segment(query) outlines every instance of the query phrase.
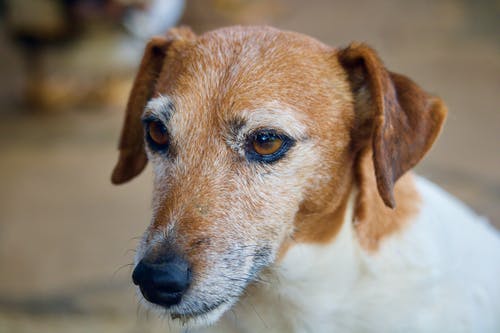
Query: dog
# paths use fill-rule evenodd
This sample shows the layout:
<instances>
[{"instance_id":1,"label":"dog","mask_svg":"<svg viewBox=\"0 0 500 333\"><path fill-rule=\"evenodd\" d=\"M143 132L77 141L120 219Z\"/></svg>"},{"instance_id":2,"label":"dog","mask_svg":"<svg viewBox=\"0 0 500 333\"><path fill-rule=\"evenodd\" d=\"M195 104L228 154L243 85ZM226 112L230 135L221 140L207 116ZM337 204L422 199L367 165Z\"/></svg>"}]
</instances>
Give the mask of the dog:
<instances>
[{"instance_id":1,"label":"dog","mask_svg":"<svg viewBox=\"0 0 500 333\"><path fill-rule=\"evenodd\" d=\"M267 27L228 27L198 36L185 26L149 40L129 98L119 147L121 155L112 175L112 183L121 184L140 174L150 160L155 175L151 222L139 244L132 278L142 303L158 311L188 332L500 332L500 236L487 222L432 183L411 172L436 140L448 112L440 98L430 95L407 77L387 70L374 50L363 43L353 43L343 48L332 48L308 36Z\"/></svg>"}]
</instances>

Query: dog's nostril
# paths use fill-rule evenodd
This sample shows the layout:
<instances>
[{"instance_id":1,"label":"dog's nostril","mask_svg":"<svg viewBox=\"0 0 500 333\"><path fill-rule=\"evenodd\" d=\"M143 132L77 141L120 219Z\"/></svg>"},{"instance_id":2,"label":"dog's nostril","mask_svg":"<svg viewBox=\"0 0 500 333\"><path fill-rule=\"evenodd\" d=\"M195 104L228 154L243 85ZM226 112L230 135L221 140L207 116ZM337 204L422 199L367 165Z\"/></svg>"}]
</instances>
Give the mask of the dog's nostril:
<instances>
[{"instance_id":1,"label":"dog's nostril","mask_svg":"<svg viewBox=\"0 0 500 333\"><path fill-rule=\"evenodd\" d=\"M179 303L183 295L189 287L191 280L191 271L187 262L179 257L171 257L164 261L151 263L146 260L141 260L134 270L132 275L132 279L135 285L139 286L143 295L148 301L165 306L170 306Z\"/></svg>"}]
</instances>

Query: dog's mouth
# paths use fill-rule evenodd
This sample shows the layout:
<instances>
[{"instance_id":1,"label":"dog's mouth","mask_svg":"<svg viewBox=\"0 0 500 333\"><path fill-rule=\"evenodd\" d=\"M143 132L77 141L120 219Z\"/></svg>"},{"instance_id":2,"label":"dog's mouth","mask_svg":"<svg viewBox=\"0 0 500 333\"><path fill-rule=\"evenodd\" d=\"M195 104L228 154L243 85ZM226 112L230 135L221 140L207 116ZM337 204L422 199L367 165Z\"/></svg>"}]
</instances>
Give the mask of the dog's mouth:
<instances>
[{"instance_id":1,"label":"dog's mouth","mask_svg":"<svg viewBox=\"0 0 500 333\"><path fill-rule=\"evenodd\" d=\"M238 302L239 298L235 296L230 298L214 301L214 303L203 302L201 304L196 300L189 298L174 306L165 306L147 301L143 296L142 298L146 305L154 310L155 310L164 318L169 318L173 327L185 328L197 328L209 326L221 318L234 304Z\"/></svg>"},{"instance_id":2,"label":"dog's mouth","mask_svg":"<svg viewBox=\"0 0 500 333\"><path fill-rule=\"evenodd\" d=\"M210 317L220 309L229 306L231 302L225 301L219 301L210 305L204 305L199 309L191 309L187 311L175 311L169 310L170 315L171 319L180 321L184 323L192 321L196 321L199 319L203 319L206 321L207 318Z\"/></svg>"}]
</instances>

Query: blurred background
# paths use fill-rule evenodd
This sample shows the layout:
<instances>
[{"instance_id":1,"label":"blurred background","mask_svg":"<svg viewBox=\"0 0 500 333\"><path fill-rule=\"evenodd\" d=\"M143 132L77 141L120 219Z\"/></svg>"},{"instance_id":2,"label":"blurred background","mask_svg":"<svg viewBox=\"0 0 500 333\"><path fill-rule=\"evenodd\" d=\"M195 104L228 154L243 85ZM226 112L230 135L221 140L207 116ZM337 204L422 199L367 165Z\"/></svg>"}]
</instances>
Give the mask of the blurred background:
<instances>
[{"instance_id":1,"label":"blurred background","mask_svg":"<svg viewBox=\"0 0 500 333\"><path fill-rule=\"evenodd\" d=\"M500 2L493 0L426 0L418 1L386 0L380 1L358 0L107 0L0 0L0 332L166 332L164 324L153 314L138 307L130 279L133 250L148 222L151 181L150 169L126 186L112 187L109 177L117 157L117 142L127 96L147 38L177 24L188 24L198 33L221 26L237 24L267 24L311 35L331 45L345 45L352 40L365 41L377 49L389 69L408 75L429 91L440 95L449 106L449 116L442 135L418 170L500 226L500 20Z\"/></svg>"}]
</instances>

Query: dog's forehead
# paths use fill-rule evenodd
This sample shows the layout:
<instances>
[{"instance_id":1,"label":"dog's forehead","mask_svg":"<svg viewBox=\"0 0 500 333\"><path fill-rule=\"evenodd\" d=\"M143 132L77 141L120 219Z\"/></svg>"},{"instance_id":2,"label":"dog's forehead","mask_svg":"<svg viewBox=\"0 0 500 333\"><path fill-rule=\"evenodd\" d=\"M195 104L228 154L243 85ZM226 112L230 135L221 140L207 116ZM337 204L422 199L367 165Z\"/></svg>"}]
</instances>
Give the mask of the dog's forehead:
<instances>
[{"instance_id":1,"label":"dog's forehead","mask_svg":"<svg viewBox=\"0 0 500 333\"><path fill-rule=\"evenodd\" d=\"M181 108L186 112L203 109L218 112L240 112L244 110L265 108L269 103L291 105L295 110L318 109L327 106L335 92L335 85L343 85L339 76L342 72L332 59L334 53L333 49L310 37L296 33L282 31L266 27L233 27L226 29L219 29L202 35L196 40L184 43L174 43L157 86L160 94L170 96L177 108Z\"/></svg>"},{"instance_id":2,"label":"dog's forehead","mask_svg":"<svg viewBox=\"0 0 500 333\"><path fill-rule=\"evenodd\" d=\"M231 27L208 32L200 36L194 43L195 49L203 60L212 62L216 66L230 67L240 65L243 69L252 65L260 65L274 72L273 68L281 64L292 63L297 66L310 66L312 61L317 63L318 59L310 59L317 57L322 57L332 49L314 38L294 32L283 31L268 27Z\"/></svg>"}]
</instances>

